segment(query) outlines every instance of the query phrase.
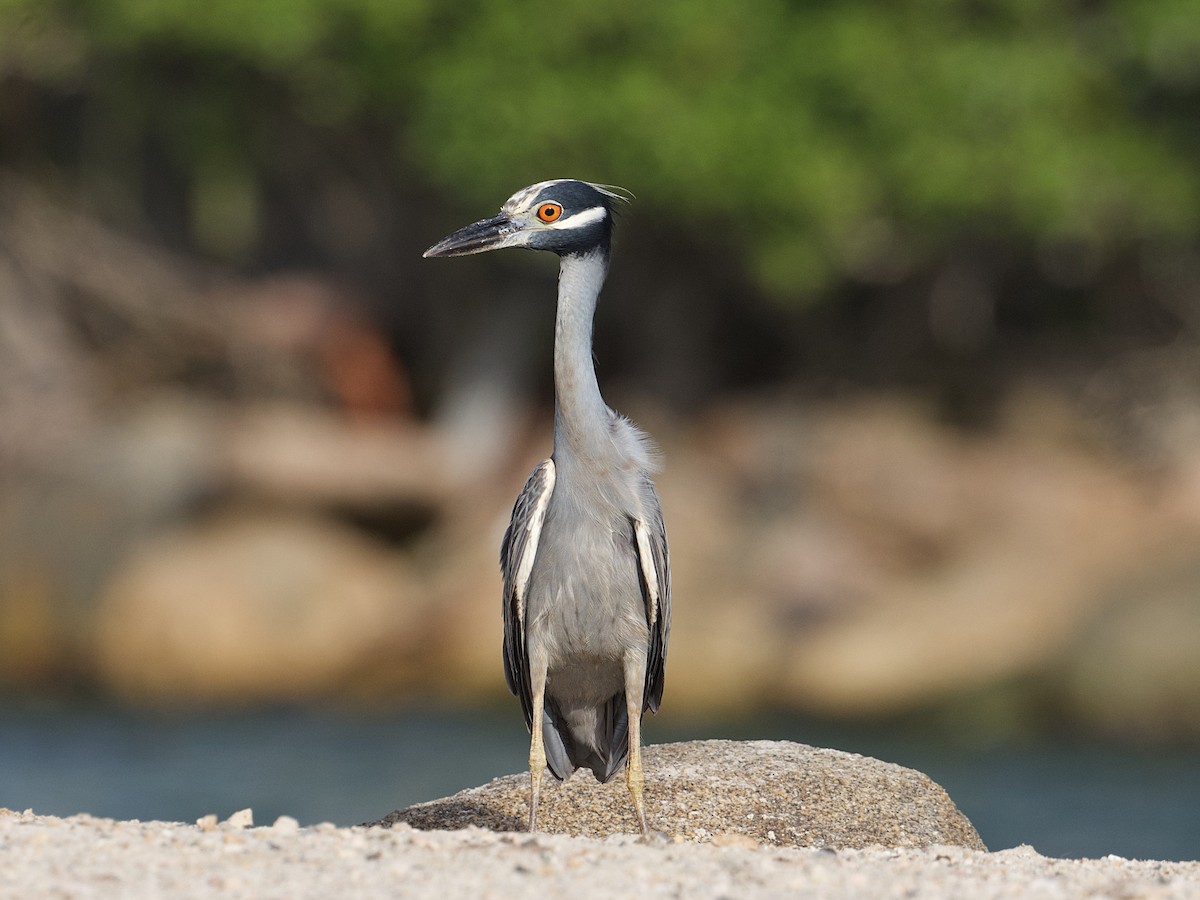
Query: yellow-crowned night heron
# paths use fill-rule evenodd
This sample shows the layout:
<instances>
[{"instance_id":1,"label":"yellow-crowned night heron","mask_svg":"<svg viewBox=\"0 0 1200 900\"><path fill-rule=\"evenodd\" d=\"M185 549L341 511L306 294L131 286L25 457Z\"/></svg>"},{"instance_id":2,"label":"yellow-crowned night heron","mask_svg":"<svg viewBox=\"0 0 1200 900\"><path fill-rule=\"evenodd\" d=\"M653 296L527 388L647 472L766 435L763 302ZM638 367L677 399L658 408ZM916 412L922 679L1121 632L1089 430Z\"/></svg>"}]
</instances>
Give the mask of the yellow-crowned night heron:
<instances>
[{"instance_id":1,"label":"yellow-crowned night heron","mask_svg":"<svg viewBox=\"0 0 1200 900\"><path fill-rule=\"evenodd\" d=\"M671 612L668 550L662 512L651 478L655 455L638 428L604 404L592 362L593 315L609 262L615 203L622 198L607 188L573 179L537 183L514 194L497 215L460 229L426 251L425 257L456 256L509 247L549 250L560 257L554 360L556 403L553 455L534 469L517 500L501 548L505 674L509 689L520 697L531 739L529 829L535 832L542 772L547 768L561 781L580 767L589 768L600 782L606 782L624 765L640 829L646 834L639 721L646 708L656 713L662 697Z\"/></svg>"}]
</instances>

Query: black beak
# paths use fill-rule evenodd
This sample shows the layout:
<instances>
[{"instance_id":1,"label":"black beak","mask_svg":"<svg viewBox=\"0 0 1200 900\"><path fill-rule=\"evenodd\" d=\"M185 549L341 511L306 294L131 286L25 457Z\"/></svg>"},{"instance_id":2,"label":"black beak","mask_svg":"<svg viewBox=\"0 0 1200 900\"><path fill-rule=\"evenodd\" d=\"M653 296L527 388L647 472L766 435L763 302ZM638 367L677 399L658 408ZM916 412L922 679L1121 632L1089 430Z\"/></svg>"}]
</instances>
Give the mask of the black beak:
<instances>
[{"instance_id":1,"label":"black beak","mask_svg":"<svg viewBox=\"0 0 1200 900\"><path fill-rule=\"evenodd\" d=\"M424 252L423 258L460 256L482 252L495 248L502 240L514 231L513 224L508 216L502 213L494 217L477 222L458 230L434 245Z\"/></svg>"}]
</instances>

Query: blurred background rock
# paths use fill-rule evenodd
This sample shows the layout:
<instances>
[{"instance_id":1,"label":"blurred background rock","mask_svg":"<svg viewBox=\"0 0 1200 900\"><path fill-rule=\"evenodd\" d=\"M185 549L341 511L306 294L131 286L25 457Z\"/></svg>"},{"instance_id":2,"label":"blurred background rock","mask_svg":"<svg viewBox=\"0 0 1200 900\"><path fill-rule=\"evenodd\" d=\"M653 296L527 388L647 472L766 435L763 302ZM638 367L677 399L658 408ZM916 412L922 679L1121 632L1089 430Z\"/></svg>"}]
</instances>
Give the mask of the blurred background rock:
<instances>
[{"instance_id":1,"label":"blurred background rock","mask_svg":"<svg viewBox=\"0 0 1200 900\"><path fill-rule=\"evenodd\" d=\"M112 0L0 1L0 682L9 694L70 693L165 709L314 701L385 708L424 696L470 705L502 701L496 549L518 486L550 446L553 260L512 253L452 267L420 260L424 247L528 183L562 174L627 186L639 197L620 229L615 266L597 320L597 355L607 399L650 430L666 454L660 489L671 533L677 605L666 707L672 715L723 716L775 709L850 721L922 714L980 734L1077 732L1148 744L1200 742L1200 29L1194 0L1119 0L1046 6L1008 0L821 3L432 3L421 0L298 0L260 3Z\"/></svg>"}]
</instances>

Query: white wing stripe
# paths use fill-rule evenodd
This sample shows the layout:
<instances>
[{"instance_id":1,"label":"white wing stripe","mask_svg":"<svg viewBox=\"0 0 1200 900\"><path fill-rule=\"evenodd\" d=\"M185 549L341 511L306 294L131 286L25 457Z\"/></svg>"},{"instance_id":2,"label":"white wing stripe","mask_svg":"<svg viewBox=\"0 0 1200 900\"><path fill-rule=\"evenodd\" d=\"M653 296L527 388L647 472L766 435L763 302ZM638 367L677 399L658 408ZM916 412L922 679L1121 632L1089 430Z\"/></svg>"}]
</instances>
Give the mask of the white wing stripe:
<instances>
[{"instance_id":1,"label":"white wing stripe","mask_svg":"<svg viewBox=\"0 0 1200 900\"><path fill-rule=\"evenodd\" d=\"M556 479L556 469L552 460L547 460L545 472L545 483L541 492L537 499L527 526L527 536L517 570L514 588L518 606L519 621L524 621L524 602L550 498L553 492Z\"/></svg>"},{"instance_id":2,"label":"white wing stripe","mask_svg":"<svg viewBox=\"0 0 1200 900\"><path fill-rule=\"evenodd\" d=\"M640 519L634 519L634 527L639 559L648 594L648 604L649 624L651 629L655 628L659 607L659 595L658 580L648 532L644 522Z\"/></svg>"}]
</instances>

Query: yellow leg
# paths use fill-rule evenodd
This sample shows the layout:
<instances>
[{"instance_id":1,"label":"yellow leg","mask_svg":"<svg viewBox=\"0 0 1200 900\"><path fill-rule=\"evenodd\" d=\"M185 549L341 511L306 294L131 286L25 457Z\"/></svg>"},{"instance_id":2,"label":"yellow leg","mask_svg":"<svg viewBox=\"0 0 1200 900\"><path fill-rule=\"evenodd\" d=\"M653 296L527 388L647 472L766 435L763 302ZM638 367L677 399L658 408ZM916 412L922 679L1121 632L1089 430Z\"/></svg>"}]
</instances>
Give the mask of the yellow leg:
<instances>
[{"instance_id":1,"label":"yellow leg","mask_svg":"<svg viewBox=\"0 0 1200 900\"><path fill-rule=\"evenodd\" d=\"M628 705L628 726L629 750L626 773L628 785L642 835L646 837L649 833L645 812L643 795L644 781L641 754L640 724L641 720L641 699L639 691L635 703L630 701Z\"/></svg>"},{"instance_id":2,"label":"yellow leg","mask_svg":"<svg viewBox=\"0 0 1200 900\"><path fill-rule=\"evenodd\" d=\"M542 776L546 767L546 760L542 730L545 682L544 676L540 679L535 678L532 686L532 718L531 729L532 733L529 760L531 787L529 810L529 833L537 832L537 816Z\"/></svg>"}]
</instances>

